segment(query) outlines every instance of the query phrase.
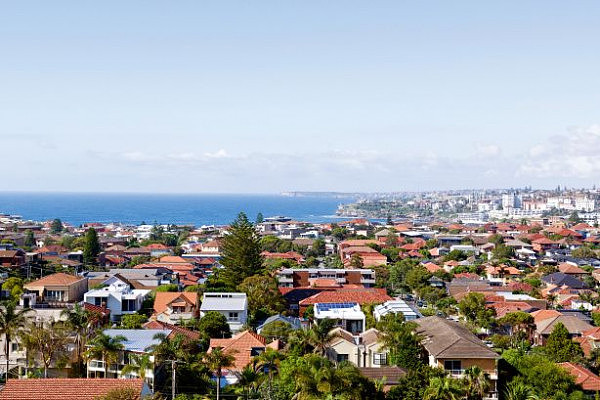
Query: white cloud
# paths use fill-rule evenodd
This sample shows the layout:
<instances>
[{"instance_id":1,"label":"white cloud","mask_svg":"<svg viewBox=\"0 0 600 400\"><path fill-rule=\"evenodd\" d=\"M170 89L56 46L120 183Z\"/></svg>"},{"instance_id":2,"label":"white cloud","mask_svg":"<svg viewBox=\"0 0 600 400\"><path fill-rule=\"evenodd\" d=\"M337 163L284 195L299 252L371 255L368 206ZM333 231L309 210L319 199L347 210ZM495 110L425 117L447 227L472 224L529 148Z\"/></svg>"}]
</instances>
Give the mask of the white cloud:
<instances>
[{"instance_id":1,"label":"white cloud","mask_svg":"<svg viewBox=\"0 0 600 400\"><path fill-rule=\"evenodd\" d=\"M600 149L600 124L587 127L570 128L566 134L549 137L546 142L537 144L529 150L517 172L517 176L525 176L533 179L540 178L570 178L577 179L597 177L600 173L600 159L597 154Z\"/></svg>"},{"instance_id":2,"label":"white cloud","mask_svg":"<svg viewBox=\"0 0 600 400\"><path fill-rule=\"evenodd\" d=\"M477 156L482 157L492 157L499 156L501 153L501 149L498 145L492 144L477 144L476 147L476 152Z\"/></svg>"}]
</instances>

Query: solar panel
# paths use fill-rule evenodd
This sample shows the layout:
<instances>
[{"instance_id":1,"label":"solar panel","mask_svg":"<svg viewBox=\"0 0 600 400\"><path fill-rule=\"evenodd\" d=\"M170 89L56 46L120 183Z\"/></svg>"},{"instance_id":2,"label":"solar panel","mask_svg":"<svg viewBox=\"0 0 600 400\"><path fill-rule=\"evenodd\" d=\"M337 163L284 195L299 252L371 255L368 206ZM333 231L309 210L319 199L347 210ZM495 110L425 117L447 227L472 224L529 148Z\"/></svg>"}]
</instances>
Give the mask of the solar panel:
<instances>
[{"instance_id":1,"label":"solar panel","mask_svg":"<svg viewBox=\"0 0 600 400\"><path fill-rule=\"evenodd\" d=\"M351 302L347 302L343 303L317 303L316 306L317 310L322 311L328 311L334 309L341 309L352 308L357 305L357 303Z\"/></svg>"}]
</instances>

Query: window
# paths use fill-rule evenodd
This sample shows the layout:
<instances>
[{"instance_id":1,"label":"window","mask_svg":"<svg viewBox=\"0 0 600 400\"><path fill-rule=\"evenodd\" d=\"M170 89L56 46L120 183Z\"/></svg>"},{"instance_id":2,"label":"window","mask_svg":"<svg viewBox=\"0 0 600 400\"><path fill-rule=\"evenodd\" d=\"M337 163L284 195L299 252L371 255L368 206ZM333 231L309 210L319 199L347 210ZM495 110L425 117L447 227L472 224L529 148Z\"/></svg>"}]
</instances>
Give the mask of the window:
<instances>
[{"instance_id":1,"label":"window","mask_svg":"<svg viewBox=\"0 0 600 400\"><path fill-rule=\"evenodd\" d=\"M336 360L339 364L339 362L348 361L348 354L337 354Z\"/></svg>"},{"instance_id":2,"label":"window","mask_svg":"<svg viewBox=\"0 0 600 400\"><path fill-rule=\"evenodd\" d=\"M373 356L373 364L376 365L387 365L387 353L374 353Z\"/></svg>"},{"instance_id":3,"label":"window","mask_svg":"<svg viewBox=\"0 0 600 400\"><path fill-rule=\"evenodd\" d=\"M47 290L46 293L46 299L51 300L55 300L62 301L63 297L63 291L51 290Z\"/></svg>"},{"instance_id":4,"label":"window","mask_svg":"<svg viewBox=\"0 0 600 400\"><path fill-rule=\"evenodd\" d=\"M461 361L459 360L445 360L444 363L444 369L452 374L461 374L462 372L462 368Z\"/></svg>"},{"instance_id":5,"label":"window","mask_svg":"<svg viewBox=\"0 0 600 400\"><path fill-rule=\"evenodd\" d=\"M127 312L132 311L136 311L136 300L134 299L126 299L122 300L122 311Z\"/></svg>"},{"instance_id":6,"label":"window","mask_svg":"<svg viewBox=\"0 0 600 400\"><path fill-rule=\"evenodd\" d=\"M239 319L239 313L237 312L229 312L228 321L238 321Z\"/></svg>"}]
</instances>

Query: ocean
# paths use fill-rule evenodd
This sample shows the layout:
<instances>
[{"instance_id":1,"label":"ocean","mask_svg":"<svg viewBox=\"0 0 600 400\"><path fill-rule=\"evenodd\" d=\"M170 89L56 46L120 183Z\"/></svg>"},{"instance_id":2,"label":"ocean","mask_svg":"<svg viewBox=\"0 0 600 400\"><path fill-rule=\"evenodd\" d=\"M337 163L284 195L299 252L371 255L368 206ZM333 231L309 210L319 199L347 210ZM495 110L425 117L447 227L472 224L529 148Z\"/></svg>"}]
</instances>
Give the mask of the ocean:
<instances>
[{"instance_id":1,"label":"ocean","mask_svg":"<svg viewBox=\"0 0 600 400\"><path fill-rule=\"evenodd\" d=\"M25 220L43 221L57 218L76 226L90 222L99 222L103 223L118 222L129 224L151 223L168 224L221 225L231 223L240 211L244 211L252 221L260 211L266 217L279 215L310 222L323 222L335 220L335 212L339 204L353 202L352 198L345 198L301 196L230 194L118 194L96 193L27 193L5 192L0 194L0 213L20 215Z\"/></svg>"}]
</instances>

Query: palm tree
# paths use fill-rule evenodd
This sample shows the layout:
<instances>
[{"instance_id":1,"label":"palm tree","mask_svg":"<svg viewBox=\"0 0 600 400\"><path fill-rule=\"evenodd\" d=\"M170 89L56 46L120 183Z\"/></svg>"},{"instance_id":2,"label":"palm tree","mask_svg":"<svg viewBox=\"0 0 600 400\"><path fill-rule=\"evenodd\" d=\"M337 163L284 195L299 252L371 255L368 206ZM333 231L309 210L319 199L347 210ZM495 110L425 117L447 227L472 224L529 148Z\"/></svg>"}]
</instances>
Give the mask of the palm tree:
<instances>
[{"instance_id":1,"label":"palm tree","mask_svg":"<svg viewBox=\"0 0 600 400\"><path fill-rule=\"evenodd\" d=\"M117 362L119 353L124 347L123 342L127 339L123 336L119 335L112 337L101 332L100 332L89 343L90 347L86 353L87 358L101 358L104 364L104 377L108 379L108 368L109 364Z\"/></svg>"},{"instance_id":2,"label":"palm tree","mask_svg":"<svg viewBox=\"0 0 600 400\"><path fill-rule=\"evenodd\" d=\"M251 393L254 393L260 383L261 377L262 375L255 370L251 365L248 365L242 369L242 371L236 373L238 378L238 383L242 388L244 398L248 399Z\"/></svg>"},{"instance_id":3,"label":"palm tree","mask_svg":"<svg viewBox=\"0 0 600 400\"><path fill-rule=\"evenodd\" d=\"M465 376L463 380L466 386L467 394L467 400L481 400L490 389L491 385L488 376L480 367L476 366L471 366L465 370Z\"/></svg>"},{"instance_id":4,"label":"palm tree","mask_svg":"<svg viewBox=\"0 0 600 400\"><path fill-rule=\"evenodd\" d=\"M269 381L269 391L270 393L272 388L273 372L274 368L279 366L280 361L284 359L285 355L278 351L274 349L270 348L266 348L266 350L260 354L254 359L257 364L257 368L263 369L266 367L268 371Z\"/></svg>"},{"instance_id":5,"label":"palm tree","mask_svg":"<svg viewBox=\"0 0 600 400\"><path fill-rule=\"evenodd\" d=\"M286 351L291 354L299 356L306 354L312 351L311 336L311 331L308 329L297 329L292 331L288 339L288 342L286 346Z\"/></svg>"},{"instance_id":6,"label":"palm tree","mask_svg":"<svg viewBox=\"0 0 600 400\"><path fill-rule=\"evenodd\" d=\"M78 304L76 304L73 309L64 309L60 315L66 317L66 322L73 330L75 334L75 345L77 369L81 377L82 373L82 357L83 352L91 330L90 312L86 310Z\"/></svg>"},{"instance_id":7,"label":"palm tree","mask_svg":"<svg viewBox=\"0 0 600 400\"><path fill-rule=\"evenodd\" d=\"M16 336L21 329L25 324L27 320L26 314L32 311L31 309L16 310L16 303L10 301L6 301L0 307L0 334L4 335L5 341L5 347L4 351L6 359L6 380L8 380L9 370L10 343L12 338Z\"/></svg>"},{"instance_id":8,"label":"palm tree","mask_svg":"<svg viewBox=\"0 0 600 400\"><path fill-rule=\"evenodd\" d=\"M145 381L146 375L146 371L152 368L153 364L150 358L150 354L142 354L138 355L130 354L130 363L124 366L124 367L121 371L121 375L124 376L128 374L133 374Z\"/></svg>"},{"instance_id":9,"label":"palm tree","mask_svg":"<svg viewBox=\"0 0 600 400\"><path fill-rule=\"evenodd\" d=\"M217 377L217 400L221 399L220 398L220 390L222 373L222 369L230 367L234 365L235 360L234 356L230 353L223 352L222 348L215 348L210 352L205 355L205 361L209 369L214 372Z\"/></svg>"},{"instance_id":10,"label":"palm tree","mask_svg":"<svg viewBox=\"0 0 600 400\"><path fill-rule=\"evenodd\" d=\"M309 340L311 344L314 349L314 352L322 356L325 356L326 351L329 346L333 340L338 336L330 333L335 326L337 321L330 319L326 318L324 319L318 320L318 322L312 326L309 332Z\"/></svg>"},{"instance_id":11,"label":"palm tree","mask_svg":"<svg viewBox=\"0 0 600 400\"><path fill-rule=\"evenodd\" d=\"M550 303L550 307L553 308L558 298L556 294L548 294L546 297L547 301Z\"/></svg>"},{"instance_id":12,"label":"palm tree","mask_svg":"<svg viewBox=\"0 0 600 400\"><path fill-rule=\"evenodd\" d=\"M523 382L519 381L512 381L507 385L505 393L505 400L538 400L539 398L534 392L532 388L528 385Z\"/></svg>"},{"instance_id":13,"label":"palm tree","mask_svg":"<svg viewBox=\"0 0 600 400\"><path fill-rule=\"evenodd\" d=\"M430 379L429 385L425 390L423 396L423 400L458 400L464 398L465 391L463 387L461 387L461 381L447 377L435 377Z\"/></svg>"}]
</instances>

